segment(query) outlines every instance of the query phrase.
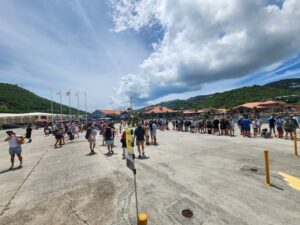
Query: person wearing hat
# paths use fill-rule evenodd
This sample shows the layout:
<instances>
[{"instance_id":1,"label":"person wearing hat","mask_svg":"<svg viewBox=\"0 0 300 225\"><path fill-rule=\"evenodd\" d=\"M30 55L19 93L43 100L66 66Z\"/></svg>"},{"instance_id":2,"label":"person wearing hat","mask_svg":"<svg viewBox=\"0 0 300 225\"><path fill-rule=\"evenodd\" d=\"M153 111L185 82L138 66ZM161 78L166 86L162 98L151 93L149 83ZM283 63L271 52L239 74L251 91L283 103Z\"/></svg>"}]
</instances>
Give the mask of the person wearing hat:
<instances>
[{"instance_id":1,"label":"person wearing hat","mask_svg":"<svg viewBox=\"0 0 300 225\"><path fill-rule=\"evenodd\" d=\"M136 140L136 143L138 150L139 155L138 158L141 159L146 157L145 154L144 150L145 146L144 148L145 135L146 133L144 128L143 127L141 122L139 122L137 127L134 132L134 140ZM141 149L142 151L142 155L141 154ZM142 156L143 155L143 158Z\"/></svg>"},{"instance_id":2,"label":"person wearing hat","mask_svg":"<svg viewBox=\"0 0 300 225\"><path fill-rule=\"evenodd\" d=\"M11 165L10 169L13 169L14 167L14 162L15 156L16 154L18 158L20 162L19 168L20 167L22 167L22 163L23 161L21 153L22 153L22 149L20 145L20 142L21 144L24 140L26 138L22 136L18 136L12 131L8 131L5 133L9 136L3 141L8 141L9 143L9 153L11 157Z\"/></svg>"}]
</instances>

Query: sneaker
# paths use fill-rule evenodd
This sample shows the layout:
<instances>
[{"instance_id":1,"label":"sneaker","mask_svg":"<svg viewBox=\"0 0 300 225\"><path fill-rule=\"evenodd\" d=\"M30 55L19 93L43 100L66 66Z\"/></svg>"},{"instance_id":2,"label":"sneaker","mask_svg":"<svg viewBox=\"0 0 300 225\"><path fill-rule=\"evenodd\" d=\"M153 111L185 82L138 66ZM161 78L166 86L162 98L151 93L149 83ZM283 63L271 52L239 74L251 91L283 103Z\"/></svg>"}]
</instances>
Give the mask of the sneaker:
<instances>
[{"instance_id":1,"label":"sneaker","mask_svg":"<svg viewBox=\"0 0 300 225\"><path fill-rule=\"evenodd\" d=\"M139 154L138 159L142 159L142 156L140 155Z\"/></svg>"},{"instance_id":2,"label":"sneaker","mask_svg":"<svg viewBox=\"0 0 300 225\"><path fill-rule=\"evenodd\" d=\"M14 167L14 165L11 165L10 169L13 169Z\"/></svg>"}]
</instances>

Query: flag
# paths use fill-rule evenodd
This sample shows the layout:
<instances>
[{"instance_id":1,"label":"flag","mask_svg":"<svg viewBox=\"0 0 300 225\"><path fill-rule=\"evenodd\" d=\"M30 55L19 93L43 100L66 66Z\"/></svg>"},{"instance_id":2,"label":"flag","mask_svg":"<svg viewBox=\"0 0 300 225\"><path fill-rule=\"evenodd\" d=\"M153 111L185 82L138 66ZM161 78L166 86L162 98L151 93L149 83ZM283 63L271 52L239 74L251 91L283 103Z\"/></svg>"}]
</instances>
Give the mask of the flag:
<instances>
[{"instance_id":1,"label":"flag","mask_svg":"<svg viewBox=\"0 0 300 225\"><path fill-rule=\"evenodd\" d=\"M69 95L71 94L69 90L67 93L66 91L66 96L71 96Z\"/></svg>"},{"instance_id":2,"label":"flag","mask_svg":"<svg viewBox=\"0 0 300 225\"><path fill-rule=\"evenodd\" d=\"M56 93L58 94L56 95L61 95L61 91L60 91Z\"/></svg>"}]
</instances>

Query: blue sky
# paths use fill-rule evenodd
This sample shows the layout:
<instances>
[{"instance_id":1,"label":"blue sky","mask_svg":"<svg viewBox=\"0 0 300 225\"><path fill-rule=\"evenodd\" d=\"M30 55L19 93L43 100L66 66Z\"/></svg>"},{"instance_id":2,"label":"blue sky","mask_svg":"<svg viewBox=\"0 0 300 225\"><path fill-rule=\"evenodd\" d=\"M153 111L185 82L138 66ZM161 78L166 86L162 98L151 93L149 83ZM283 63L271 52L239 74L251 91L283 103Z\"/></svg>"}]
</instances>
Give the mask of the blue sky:
<instances>
[{"instance_id":1,"label":"blue sky","mask_svg":"<svg viewBox=\"0 0 300 225\"><path fill-rule=\"evenodd\" d=\"M79 91L81 95L81 108L83 108L83 93L87 91L88 101L88 110L92 111L98 108L127 108L129 104L129 95L133 95L136 107L176 98L186 98L201 94L206 94L223 91L247 85L263 84L276 80L295 77L300 77L300 30L298 23L300 17L296 10L300 8L299 1L289 0L253 0L237 1L223 0L213 3L207 0L146 0L142 1L112 0L101 1L95 0L30 0L26 1L12 0L2 0L0 4L0 82L18 84L48 99L52 88L54 100L59 101L59 97L55 93L61 90L66 93L70 88L72 93ZM72 99L72 105L76 106L75 95ZM65 96L62 101L67 104L68 100Z\"/></svg>"}]
</instances>

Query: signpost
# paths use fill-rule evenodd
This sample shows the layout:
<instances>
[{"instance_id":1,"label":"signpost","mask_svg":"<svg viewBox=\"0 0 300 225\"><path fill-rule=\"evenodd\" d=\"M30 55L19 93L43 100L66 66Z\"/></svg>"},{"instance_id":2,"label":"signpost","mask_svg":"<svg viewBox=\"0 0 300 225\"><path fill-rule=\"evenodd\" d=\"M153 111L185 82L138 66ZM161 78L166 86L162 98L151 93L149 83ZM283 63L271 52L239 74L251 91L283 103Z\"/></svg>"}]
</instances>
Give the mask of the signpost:
<instances>
[{"instance_id":1,"label":"signpost","mask_svg":"<svg viewBox=\"0 0 300 225\"><path fill-rule=\"evenodd\" d=\"M133 146L134 145L133 134L133 129L131 128L126 128L126 140L127 150L125 154L126 160L126 164L129 169L133 171L134 177L135 199L136 197L136 209L137 221L138 219L138 205L137 192L136 175L136 171L134 161L135 158Z\"/></svg>"},{"instance_id":2,"label":"signpost","mask_svg":"<svg viewBox=\"0 0 300 225\"><path fill-rule=\"evenodd\" d=\"M135 164L134 162L135 156L133 146L134 148L133 129L134 128L129 128L131 127L127 128L126 129L126 142L127 148L125 152L126 162L127 167L131 170L133 171L134 177L135 198L136 202L136 208L137 224L140 225L146 225L147 223L147 215L145 214L141 214L139 218L138 200L137 191L136 172Z\"/></svg>"}]
</instances>

